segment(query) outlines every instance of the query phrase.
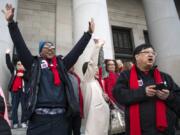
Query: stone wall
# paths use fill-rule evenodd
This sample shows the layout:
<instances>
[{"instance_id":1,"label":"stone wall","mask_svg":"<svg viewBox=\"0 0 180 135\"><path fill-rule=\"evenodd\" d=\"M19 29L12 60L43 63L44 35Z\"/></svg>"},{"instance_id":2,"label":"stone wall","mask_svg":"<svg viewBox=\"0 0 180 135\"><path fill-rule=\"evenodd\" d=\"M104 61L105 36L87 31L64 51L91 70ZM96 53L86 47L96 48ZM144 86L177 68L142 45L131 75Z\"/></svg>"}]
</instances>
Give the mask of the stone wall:
<instances>
[{"instance_id":1,"label":"stone wall","mask_svg":"<svg viewBox=\"0 0 180 135\"><path fill-rule=\"evenodd\" d=\"M57 43L56 50L56 54L66 55L73 46L74 46L72 42L72 33L73 35L72 26L73 22L72 21L72 1L70 0L57 0L57 4L56 17L56 45Z\"/></svg>"},{"instance_id":2,"label":"stone wall","mask_svg":"<svg viewBox=\"0 0 180 135\"><path fill-rule=\"evenodd\" d=\"M64 55L73 47L72 42L72 4L71 0L19 0L18 6L17 19L18 20L21 31L29 49L30 49L33 54L37 55L38 53L38 45L40 40L47 40L55 43L56 45L56 53Z\"/></svg>"},{"instance_id":3,"label":"stone wall","mask_svg":"<svg viewBox=\"0 0 180 135\"><path fill-rule=\"evenodd\" d=\"M145 42L144 39L143 30L147 30L146 24L143 7L142 2L141 0L107 0L110 23L111 26L117 26L131 28L132 30L133 38L135 46L139 45L140 44Z\"/></svg>"},{"instance_id":4,"label":"stone wall","mask_svg":"<svg viewBox=\"0 0 180 135\"><path fill-rule=\"evenodd\" d=\"M34 55L38 54L38 45L40 40L47 40L53 42L55 42L56 25L55 24L56 16L55 18L56 10L56 0L19 0L17 14L17 20L19 24L19 27L21 31L25 41L28 47Z\"/></svg>"},{"instance_id":5,"label":"stone wall","mask_svg":"<svg viewBox=\"0 0 180 135\"><path fill-rule=\"evenodd\" d=\"M72 28L73 25L72 20L72 0L57 0L59 1L53 0L19 0L17 14L17 19L24 38L28 46L33 54L38 54L38 44L40 40L48 40L56 43L57 48L56 53L64 55L73 47L72 41L72 37L73 33ZM145 19L144 12L141 0L107 0L109 17L111 27L112 26L117 26L131 28L133 35L133 39L135 46L140 45L138 44L144 43L144 39L143 30L147 30Z\"/></svg>"}]
</instances>

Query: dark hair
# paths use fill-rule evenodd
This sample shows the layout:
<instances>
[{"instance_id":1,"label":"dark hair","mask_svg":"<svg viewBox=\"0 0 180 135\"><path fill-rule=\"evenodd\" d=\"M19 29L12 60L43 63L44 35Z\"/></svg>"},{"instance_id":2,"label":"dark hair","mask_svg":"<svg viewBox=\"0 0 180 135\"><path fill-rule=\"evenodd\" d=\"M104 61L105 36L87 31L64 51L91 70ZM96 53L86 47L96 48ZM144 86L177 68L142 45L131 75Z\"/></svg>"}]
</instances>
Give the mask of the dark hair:
<instances>
[{"instance_id":1,"label":"dark hair","mask_svg":"<svg viewBox=\"0 0 180 135\"><path fill-rule=\"evenodd\" d=\"M88 65L88 63L90 62L85 62L82 67L82 71L84 75L87 69Z\"/></svg>"},{"instance_id":2,"label":"dark hair","mask_svg":"<svg viewBox=\"0 0 180 135\"><path fill-rule=\"evenodd\" d=\"M142 50L149 48L152 48L154 50L153 46L151 44L147 44L146 43L142 44L136 47L133 52L133 62L136 62L135 57L135 55L139 54Z\"/></svg>"},{"instance_id":3,"label":"dark hair","mask_svg":"<svg viewBox=\"0 0 180 135\"><path fill-rule=\"evenodd\" d=\"M104 60L106 71L108 71L109 72L107 68L108 67L108 63L109 61L113 61L115 65L115 71L117 67L117 63L116 60L110 59L105 59L105 62Z\"/></svg>"},{"instance_id":4,"label":"dark hair","mask_svg":"<svg viewBox=\"0 0 180 135\"><path fill-rule=\"evenodd\" d=\"M127 61L123 63L123 69L121 70L130 70L132 66L133 62L129 61Z\"/></svg>"}]
</instances>

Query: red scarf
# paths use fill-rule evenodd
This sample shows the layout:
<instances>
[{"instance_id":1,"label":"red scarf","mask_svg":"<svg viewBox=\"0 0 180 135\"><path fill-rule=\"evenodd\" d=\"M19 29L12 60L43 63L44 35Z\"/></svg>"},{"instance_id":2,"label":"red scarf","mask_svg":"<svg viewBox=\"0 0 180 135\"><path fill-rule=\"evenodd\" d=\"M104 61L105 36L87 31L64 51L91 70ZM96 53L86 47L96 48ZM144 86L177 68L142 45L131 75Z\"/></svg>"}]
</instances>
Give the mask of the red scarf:
<instances>
[{"instance_id":1,"label":"red scarf","mask_svg":"<svg viewBox=\"0 0 180 135\"><path fill-rule=\"evenodd\" d=\"M130 106L130 135L141 135L140 115L139 108L139 104L134 104ZM167 127L166 107L164 101L157 99L156 104L156 128L160 131L164 131ZM130 89L133 90L137 90L139 87L138 83L138 79L135 65L132 66L130 73ZM162 83L163 82L159 71L156 67L156 69L154 69L154 77L156 84Z\"/></svg>"},{"instance_id":2,"label":"red scarf","mask_svg":"<svg viewBox=\"0 0 180 135\"><path fill-rule=\"evenodd\" d=\"M57 65L57 61L56 57L53 57L52 59L52 63L47 65L49 66L49 67L53 74L54 79L54 83L56 86L60 85L61 82L59 72L58 74Z\"/></svg>"},{"instance_id":3,"label":"red scarf","mask_svg":"<svg viewBox=\"0 0 180 135\"><path fill-rule=\"evenodd\" d=\"M82 91L80 85L81 81L79 76L74 72L70 72L77 78L78 82L78 89L79 97L80 111L80 115L82 119L84 116L84 112L83 109L84 111L83 106L84 102L83 104L83 98Z\"/></svg>"},{"instance_id":4,"label":"red scarf","mask_svg":"<svg viewBox=\"0 0 180 135\"><path fill-rule=\"evenodd\" d=\"M21 76L17 76L18 73L24 73L24 70L17 70L17 72L15 78L13 82L12 89L13 92L16 92L20 90L21 88L22 90L22 81L23 81Z\"/></svg>"}]
</instances>

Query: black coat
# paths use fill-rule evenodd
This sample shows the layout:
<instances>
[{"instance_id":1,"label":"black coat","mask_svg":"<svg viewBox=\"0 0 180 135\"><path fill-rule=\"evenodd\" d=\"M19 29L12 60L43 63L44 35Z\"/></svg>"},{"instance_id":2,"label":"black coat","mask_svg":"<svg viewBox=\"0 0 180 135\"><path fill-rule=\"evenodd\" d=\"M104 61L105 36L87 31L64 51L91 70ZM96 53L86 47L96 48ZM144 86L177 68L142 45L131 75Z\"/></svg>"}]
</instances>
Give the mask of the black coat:
<instances>
[{"instance_id":1,"label":"black coat","mask_svg":"<svg viewBox=\"0 0 180 135\"><path fill-rule=\"evenodd\" d=\"M40 62L40 58L36 57L35 56L34 62L32 66L32 68L30 72L29 73L30 77L26 88L25 100L26 106L26 119L29 119L32 114L33 113L36 106L37 99L39 87L41 73ZM74 93L73 87L69 78L67 74L67 71L62 62L61 57L57 57L58 69L60 76L61 74L61 79L65 84L66 88L66 92L68 104L68 114L66 115L74 115L78 113L79 113L78 104L76 99Z\"/></svg>"},{"instance_id":2,"label":"black coat","mask_svg":"<svg viewBox=\"0 0 180 135\"><path fill-rule=\"evenodd\" d=\"M156 123L155 118L156 114L154 113L156 112L155 107L156 97L150 97L146 96L145 89L146 86L150 85L155 84L154 78L153 75L153 70L150 71L148 75L145 75L144 73L137 69L138 80L142 80L143 84L143 86L139 86L138 90L134 91L130 90L129 84L130 72L131 71L125 71L120 74L120 76L117 81L115 88L113 90L113 94L118 103L124 105L125 107L125 111L126 131L127 135L129 135L129 106L135 103L138 103L140 107L140 121L141 125L142 135L162 135L155 127ZM180 89L169 75L161 72L161 75L163 79L167 84L167 86L170 91L170 95L166 101L165 102L167 106L167 113L168 127L164 133L162 134L169 135L174 135L175 133L175 121L176 117L175 113L180 115L180 107L177 107L177 103L180 103Z\"/></svg>"},{"instance_id":3,"label":"black coat","mask_svg":"<svg viewBox=\"0 0 180 135\"><path fill-rule=\"evenodd\" d=\"M0 135L11 135L11 128L9 126L7 122L4 118L0 116Z\"/></svg>"},{"instance_id":4,"label":"black coat","mask_svg":"<svg viewBox=\"0 0 180 135\"><path fill-rule=\"evenodd\" d=\"M11 91L12 91L12 87L14 80L16 76L16 69L12 62L9 54L6 54L6 64L11 74L11 76L8 86L8 90ZM24 75L22 78L24 82L23 91L25 91L24 88L25 90L25 86L28 79L27 73L25 70Z\"/></svg>"},{"instance_id":5,"label":"black coat","mask_svg":"<svg viewBox=\"0 0 180 135\"><path fill-rule=\"evenodd\" d=\"M4 100L2 96L0 96L0 114L4 114L5 110L5 105Z\"/></svg>"},{"instance_id":6,"label":"black coat","mask_svg":"<svg viewBox=\"0 0 180 135\"><path fill-rule=\"evenodd\" d=\"M13 22L9 24L9 31L13 42L17 50L18 55L22 63L28 72L29 76L29 78L26 90L27 90L26 99L27 107L28 111L27 118L29 118L34 111L36 104L39 87L41 73L40 70L40 65L39 58L37 57L32 56L32 55L26 45L21 34L17 25L17 23ZM67 72L76 62L79 57L83 52L88 43L91 38L91 34L89 32L85 32L83 36L81 38L69 53L62 59L58 56L57 55L58 70L61 77L62 75L62 80L65 84L68 103L68 111L71 112L77 112L77 101L76 101L72 85L70 80L67 74Z\"/></svg>"}]
</instances>

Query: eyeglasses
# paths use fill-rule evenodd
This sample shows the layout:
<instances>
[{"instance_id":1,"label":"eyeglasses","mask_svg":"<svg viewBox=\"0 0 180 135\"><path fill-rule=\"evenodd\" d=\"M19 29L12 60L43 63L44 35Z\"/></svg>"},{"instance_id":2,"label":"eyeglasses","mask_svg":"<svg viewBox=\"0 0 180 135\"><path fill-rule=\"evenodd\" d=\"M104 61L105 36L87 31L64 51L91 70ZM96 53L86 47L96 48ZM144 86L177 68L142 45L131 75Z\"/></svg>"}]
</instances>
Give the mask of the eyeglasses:
<instances>
[{"instance_id":1,"label":"eyeglasses","mask_svg":"<svg viewBox=\"0 0 180 135\"><path fill-rule=\"evenodd\" d=\"M43 48L50 49L55 49L55 46L52 44L45 44Z\"/></svg>"},{"instance_id":2,"label":"eyeglasses","mask_svg":"<svg viewBox=\"0 0 180 135\"><path fill-rule=\"evenodd\" d=\"M17 65L23 65L21 63L17 63Z\"/></svg>"},{"instance_id":3,"label":"eyeglasses","mask_svg":"<svg viewBox=\"0 0 180 135\"><path fill-rule=\"evenodd\" d=\"M55 46L45 46L42 48L51 49L55 49Z\"/></svg>"},{"instance_id":4,"label":"eyeglasses","mask_svg":"<svg viewBox=\"0 0 180 135\"><path fill-rule=\"evenodd\" d=\"M110 66L115 66L115 64L110 64L112 63L106 65Z\"/></svg>"},{"instance_id":5,"label":"eyeglasses","mask_svg":"<svg viewBox=\"0 0 180 135\"><path fill-rule=\"evenodd\" d=\"M139 52L139 54L143 54L148 55L150 54L154 56L157 56L157 53L155 52L143 51L144 52Z\"/></svg>"}]
</instances>

